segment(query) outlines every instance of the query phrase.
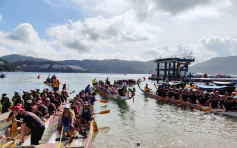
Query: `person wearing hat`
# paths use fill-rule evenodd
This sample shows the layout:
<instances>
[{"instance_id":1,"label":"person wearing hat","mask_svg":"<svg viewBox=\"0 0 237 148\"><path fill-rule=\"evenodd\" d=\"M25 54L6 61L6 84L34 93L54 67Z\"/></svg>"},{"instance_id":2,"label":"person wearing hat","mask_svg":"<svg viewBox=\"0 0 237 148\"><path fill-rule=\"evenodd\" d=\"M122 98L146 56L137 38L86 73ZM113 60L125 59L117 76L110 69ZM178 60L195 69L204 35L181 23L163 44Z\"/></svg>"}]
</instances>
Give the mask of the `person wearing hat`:
<instances>
[{"instance_id":1,"label":"person wearing hat","mask_svg":"<svg viewBox=\"0 0 237 148\"><path fill-rule=\"evenodd\" d=\"M19 91L15 91L14 96L12 98L13 104L14 102L14 101L20 97Z\"/></svg>"},{"instance_id":2,"label":"person wearing hat","mask_svg":"<svg viewBox=\"0 0 237 148\"><path fill-rule=\"evenodd\" d=\"M13 101L13 105L15 106L19 103L23 105L24 107L24 99L22 99L20 95L15 96L15 99Z\"/></svg>"},{"instance_id":3,"label":"person wearing hat","mask_svg":"<svg viewBox=\"0 0 237 148\"><path fill-rule=\"evenodd\" d=\"M21 125L20 122L20 115L16 116L15 115L13 111L11 111L8 117L7 116L6 122L15 121L17 121L17 131L20 130ZM10 125L6 130L6 137L11 137L12 135L12 126ZM22 107L22 104L18 104L16 105Z\"/></svg>"},{"instance_id":4,"label":"person wearing hat","mask_svg":"<svg viewBox=\"0 0 237 148\"><path fill-rule=\"evenodd\" d=\"M67 91L66 86L66 84L64 82L62 89L62 91Z\"/></svg>"},{"instance_id":5,"label":"person wearing hat","mask_svg":"<svg viewBox=\"0 0 237 148\"><path fill-rule=\"evenodd\" d=\"M56 107L56 109L59 109L60 103L59 101L55 99L55 95L53 94L51 94L50 97L50 102L54 104Z\"/></svg>"},{"instance_id":6,"label":"person wearing hat","mask_svg":"<svg viewBox=\"0 0 237 148\"><path fill-rule=\"evenodd\" d=\"M27 100L24 108L25 108L26 111L31 111L32 101L33 100Z\"/></svg>"},{"instance_id":7,"label":"person wearing hat","mask_svg":"<svg viewBox=\"0 0 237 148\"><path fill-rule=\"evenodd\" d=\"M60 132L62 129L63 126L63 136L65 136L65 131L67 134L67 136L73 136L74 130L74 122L75 116L71 110L70 109L70 104L66 104L64 107L64 112L63 110L62 114L59 115L58 126L58 131Z\"/></svg>"},{"instance_id":8,"label":"person wearing hat","mask_svg":"<svg viewBox=\"0 0 237 148\"><path fill-rule=\"evenodd\" d=\"M47 97L45 100L45 105L48 109L48 113L51 115L56 114L57 110L55 104L50 102L50 99Z\"/></svg>"},{"instance_id":9,"label":"person wearing hat","mask_svg":"<svg viewBox=\"0 0 237 148\"><path fill-rule=\"evenodd\" d=\"M58 90L59 90L60 81L58 80L56 76L55 76L52 82L53 91L56 92Z\"/></svg>"},{"instance_id":10,"label":"person wearing hat","mask_svg":"<svg viewBox=\"0 0 237 148\"><path fill-rule=\"evenodd\" d=\"M16 116L20 115L21 117L20 121L21 125L20 144L24 143L24 139L25 131L26 126L30 128L31 130L31 145L37 145L39 144L39 140L41 140L43 134L45 129L45 127L44 123L38 116L31 112L26 111L19 106L16 106L12 109L15 115Z\"/></svg>"},{"instance_id":11,"label":"person wearing hat","mask_svg":"<svg viewBox=\"0 0 237 148\"><path fill-rule=\"evenodd\" d=\"M89 130L91 119L92 121L93 115L93 114L89 108L89 106L88 102L84 102L83 107L80 108L79 114L79 118L77 124L78 122L79 128L81 131L82 129L82 125L86 125L87 128L85 129Z\"/></svg>"},{"instance_id":12,"label":"person wearing hat","mask_svg":"<svg viewBox=\"0 0 237 148\"><path fill-rule=\"evenodd\" d=\"M3 104L4 100L4 98L8 95L5 93L3 93L1 98L0 103Z\"/></svg>"}]
</instances>

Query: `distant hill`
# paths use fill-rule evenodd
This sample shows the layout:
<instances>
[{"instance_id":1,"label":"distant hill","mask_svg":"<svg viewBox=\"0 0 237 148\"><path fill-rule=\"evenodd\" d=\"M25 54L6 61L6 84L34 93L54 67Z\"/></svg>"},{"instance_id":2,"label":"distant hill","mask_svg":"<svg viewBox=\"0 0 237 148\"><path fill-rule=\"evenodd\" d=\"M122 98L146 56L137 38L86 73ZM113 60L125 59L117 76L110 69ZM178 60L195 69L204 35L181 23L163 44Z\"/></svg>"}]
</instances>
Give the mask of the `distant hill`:
<instances>
[{"instance_id":1,"label":"distant hill","mask_svg":"<svg viewBox=\"0 0 237 148\"><path fill-rule=\"evenodd\" d=\"M11 63L16 66L17 66L21 65L23 70L28 71L39 71L46 72L51 71L56 69L50 69L50 67L47 69L38 68L44 65L46 66L48 64L52 65L53 64L72 65L81 67L81 68L85 70L83 72L104 73L131 73L142 74L147 73L151 70L155 71L156 67L156 64L152 61L145 62L137 61L128 61L115 59L107 60L81 60L83 61L78 60L74 60L56 61L52 61L44 59L30 57L14 54L6 56L0 57L0 59L4 59L10 63ZM74 72L68 69L66 70L61 69L57 71L60 72ZM27 66L25 68L25 65L29 65Z\"/></svg>"},{"instance_id":2,"label":"distant hill","mask_svg":"<svg viewBox=\"0 0 237 148\"><path fill-rule=\"evenodd\" d=\"M12 55L8 55L0 57L0 59L1 59L8 62L9 63L11 63L19 61L37 61L38 62L49 61L51 60L48 60L40 58L36 58L28 56L24 56L16 54L10 54Z\"/></svg>"},{"instance_id":3,"label":"distant hill","mask_svg":"<svg viewBox=\"0 0 237 148\"><path fill-rule=\"evenodd\" d=\"M151 70L155 71L156 65L157 64L152 61L145 62L137 61L128 61L115 59L112 59L108 60L86 60L78 61L80 60L75 60L57 61L60 63L72 65L77 65L94 73L131 73L140 74L149 73L149 70Z\"/></svg>"},{"instance_id":4,"label":"distant hill","mask_svg":"<svg viewBox=\"0 0 237 148\"><path fill-rule=\"evenodd\" d=\"M1 71L8 72L20 71L22 71L11 64L8 63L8 62L1 60L0 61L0 73Z\"/></svg>"},{"instance_id":5,"label":"distant hill","mask_svg":"<svg viewBox=\"0 0 237 148\"><path fill-rule=\"evenodd\" d=\"M189 72L198 73L196 72L211 74L215 74L219 73L222 74L237 75L237 56L229 56L227 57L219 57L213 58L207 61L196 64L190 67Z\"/></svg>"},{"instance_id":6,"label":"distant hill","mask_svg":"<svg viewBox=\"0 0 237 148\"><path fill-rule=\"evenodd\" d=\"M154 72L157 64L152 61L145 62L137 61L128 61L115 59L105 60L74 60L56 61L52 61L45 59L36 58L19 55L13 54L15 55L11 55L0 57L0 58L16 66L20 64L21 65L25 64L29 66L22 70L29 71L39 71L46 72L50 71L61 72L83 72L104 73L134 73L138 74L149 73L150 69ZM189 67L189 72L196 73L201 73L214 74L218 73L223 74L237 75L237 56L230 56L228 57L217 57L204 62L199 63ZM54 65L60 65L61 63L61 67L54 69L45 69L41 66ZM34 65L38 65L38 67Z\"/></svg>"}]
</instances>

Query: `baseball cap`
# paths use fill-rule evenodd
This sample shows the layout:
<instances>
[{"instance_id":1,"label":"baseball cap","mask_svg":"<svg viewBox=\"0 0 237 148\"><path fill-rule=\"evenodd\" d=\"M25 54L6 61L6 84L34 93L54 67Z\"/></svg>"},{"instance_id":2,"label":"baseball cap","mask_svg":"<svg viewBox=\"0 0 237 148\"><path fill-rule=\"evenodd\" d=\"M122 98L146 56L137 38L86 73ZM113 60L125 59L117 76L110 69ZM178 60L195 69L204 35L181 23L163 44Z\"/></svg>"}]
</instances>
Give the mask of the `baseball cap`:
<instances>
[{"instance_id":1,"label":"baseball cap","mask_svg":"<svg viewBox=\"0 0 237 148\"><path fill-rule=\"evenodd\" d=\"M50 99L48 97L44 100L48 100L49 102Z\"/></svg>"},{"instance_id":2,"label":"baseball cap","mask_svg":"<svg viewBox=\"0 0 237 148\"><path fill-rule=\"evenodd\" d=\"M27 100L26 103L32 103L32 100Z\"/></svg>"},{"instance_id":3,"label":"baseball cap","mask_svg":"<svg viewBox=\"0 0 237 148\"><path fill-rule=\"evenodd\" d=\"M25 110L20 107L22 106L14 106L12 110L14 111L17 110Z\"/></svg>"},{"instance_id":4,"label":"baseball cap","mask_svg":"<svg viewBox=\"0 0 237 148\"><path fill-rule=\"evenodd\" d=\"M88 102L84 102L83 106L84 105L87 105L88 107Z\"/></svg>"},{"instance_id":5,"label":"baseball cap","mask_svg":"<svg viewBox=\"0 0 237 148\"><path fill-rule=\"evenodd\" d=\"M64 109L69 109L70 108L70 104L66 104L64 107Z\"/></svg>"}]
</instances>

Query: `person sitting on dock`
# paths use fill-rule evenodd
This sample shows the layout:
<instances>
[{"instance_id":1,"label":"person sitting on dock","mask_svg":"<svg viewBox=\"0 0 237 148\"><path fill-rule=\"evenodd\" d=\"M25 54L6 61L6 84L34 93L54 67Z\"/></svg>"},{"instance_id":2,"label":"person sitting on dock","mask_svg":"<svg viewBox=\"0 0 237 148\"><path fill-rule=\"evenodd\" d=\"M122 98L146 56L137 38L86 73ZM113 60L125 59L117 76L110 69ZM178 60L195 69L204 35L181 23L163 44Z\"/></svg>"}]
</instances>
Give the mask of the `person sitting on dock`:
<instances>
[{"instance_id":1,"label":"person sitting on dock","mask_svg":"<svg viewBox=\"0 0 237 148\"><path fill-rule=\"evenodd\" d=\"M65 137L65 133L66 133L68 137L73 136L74 130L74 122L75 116L71 110L70 109L70 104L66 104L64 107L64 112L63 110L62 114L59 115L58 126L58 131L61 132L63 126L63 137Z\"/></svg>"}]
</instances>

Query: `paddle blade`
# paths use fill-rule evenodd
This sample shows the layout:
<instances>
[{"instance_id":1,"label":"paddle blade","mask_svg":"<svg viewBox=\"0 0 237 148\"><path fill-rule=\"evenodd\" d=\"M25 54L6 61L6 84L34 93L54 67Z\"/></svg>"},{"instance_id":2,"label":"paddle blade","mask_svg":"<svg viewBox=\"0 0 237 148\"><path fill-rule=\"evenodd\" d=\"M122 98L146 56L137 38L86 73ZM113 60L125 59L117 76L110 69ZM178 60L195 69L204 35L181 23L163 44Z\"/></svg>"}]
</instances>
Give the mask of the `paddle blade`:
<instances>
[{"instance_id":1,"label":"paddle blade","mask_svg":"<svg viewBox=\"0 0 237 148\"><path fill-rule=\"evenodd\" d=\"M93 132L98 132L98 128L97 124L93 119Z\"/></svg>"},{"instance_id":2,"label":"paddle blade","mask_svg":"<svg viewBox=\"0 0 237 148\"><path fill-rule=\"evenodd\" d=\"M107 101L105 100L99 100L99 102L103 103L107 103Z\"/></svg>"},{"instance_id":3,"label":"paddle blade","mask_svg":"<svg viewBox=\"0 0 237 148\"><path fill-rule=\"evenodd\" d=\"M110 110L103 110L105 111L101 111L97 114L105 114L110 113Z\"/></svg>"},{"instance_id":4,"label":"paddle blade","mask_svg":"<svg viewBox=\"0 0 237 148\"><path fill-rule=\"evenodd\" d=\"M208 108L204 109L204 112L207 112L212 110L212 108Z\"/></svg>"},{"instance_id":5,"label":"paddle blade","mask_svg":"<svg viewBox=\"0 0 237 148\"><path fill-rule=\"evenodd\" d=\"M62 147L61 140L59 143L60 148Z\"/></svg>"},{"instance_id":6,"label":"paddle blade","mask_svg":"<svg viewBox=\"0 0 237 148\"><path fill-rule=\"evenodd\" d=\"M16 135L17 131L17 121L13 121L12 124L12 136Z\"/></svg>"}]
</instances>

